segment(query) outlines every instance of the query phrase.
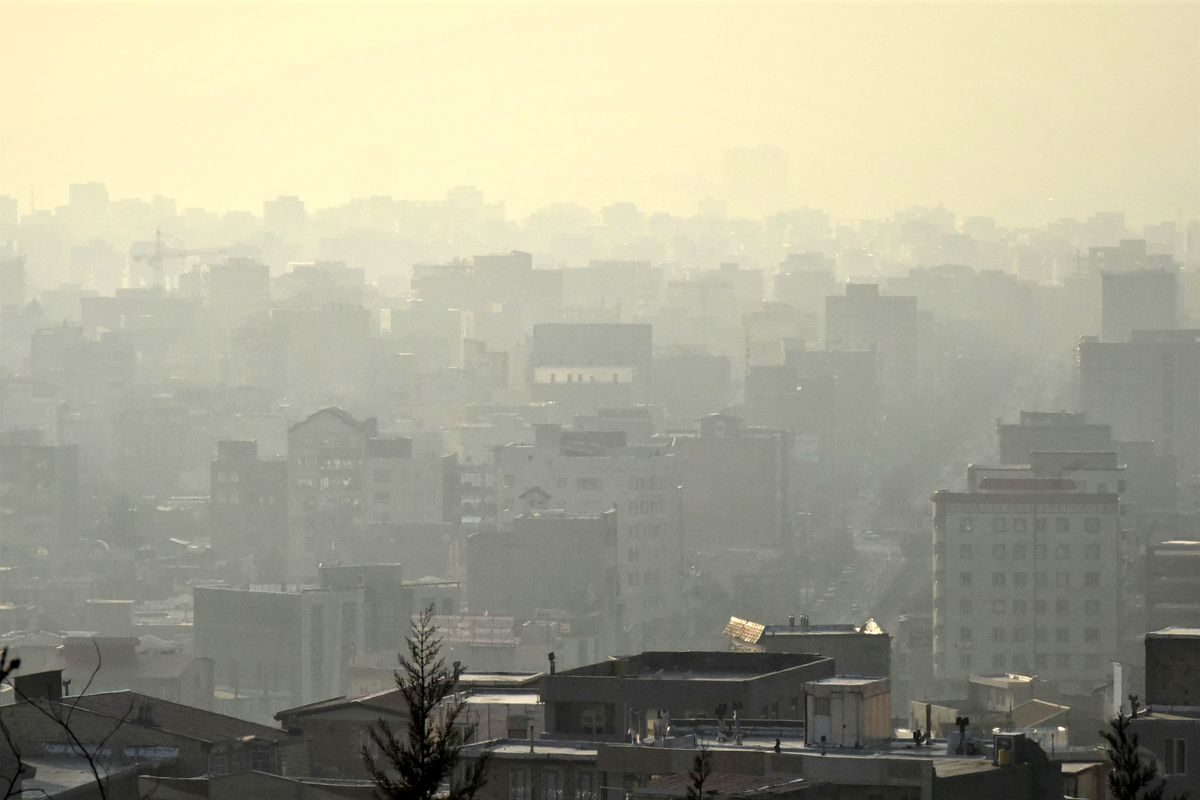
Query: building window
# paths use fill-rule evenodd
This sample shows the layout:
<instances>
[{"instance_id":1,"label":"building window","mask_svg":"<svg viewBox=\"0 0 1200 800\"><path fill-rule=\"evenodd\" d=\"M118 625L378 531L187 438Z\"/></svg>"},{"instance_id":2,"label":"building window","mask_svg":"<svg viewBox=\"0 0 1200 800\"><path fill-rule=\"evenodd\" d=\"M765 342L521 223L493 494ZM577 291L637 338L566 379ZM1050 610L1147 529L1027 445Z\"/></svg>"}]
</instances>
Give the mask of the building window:
<instances>
[{"instance_id":1,"label":"building window","mask_svg":"<svg viewBox=\"0 0 1200 800\"><path fill-rule=\"evenodd\" d=\"M1086 642L1090 642L1092 643L1100 641L1100 629L1097 627L1088 627L1084 629L1084 638Z\"/></svg>"},{"instance_id":2,"label":"building window","mask_svg":"<svg viewBox=\"0 0 1200 800\"><path fill-rule=\"evenodd\" d=\"M1056 668L1067 669L1070 667L1070 654L1066 653L1057 653L1055 659Z\"/></svg>"},{"instance_id":3,"label":"building window","mask_svg":"<svg viewBox=\"0 0 1200 800\"><path fill-rule=\"evenodd\" d=\"M964 626L960 628L960 640L966 642L972 641L972 628Z\"/></svg>"},{"instance_id":4,"label":"building window","mask_svg":"<svg viewBox=\"0 0 1200 800\"><path fill-rule=\"evenodd\" d=\"M1068 559L1070 556L1069 546L1064 544L1060 544L1056 546L1056 558L1061 559Z\"/></svg>"},{"instance_id":5,"label":"building window","mask_svg":"<svg viewBox=\"0 0 1200 800\"><path fill-rule=\"evenodd\" d=\"M1100 612L1100 605L1098 600L1091 599L1085 601L1084 606L1085 613L1088 615L1098 615Z\"/></svg>"},{"instance_id":6,"label":"building window","mask_svg":"<svg viewBox=\"0 0 1200 800\"><path fill-rule=\"evenodd\" d=\"M1047 555L1047 547L1044 545L1034 545L1034 556L1035 560L1042 560L1046 559Z\"/></svg>"},{"instance_id":7,"label":"building window","mask_svg":"<svg viewBox=\"0 0 1200 800\"><path fill-rule=\"evenodd\" d=\"M1017 572L1012 574L1012 585L1015 587L1023 587L1027 585L1027 573Z\"/></svg>"},{"instance_id":8,"label":"building window","mask_svg":"<svg viewBox=\"0 0 1200 800\"><path fill-rule=\"evenodd\" d=\"M961 544L959 548L960 558L965 560L969 560L973 558L973 546L970 544Z\"/></svg>"},{"instance_id":9,"label":"building window","mask_svg":"<svg viewBox=\"0 0 1200 800\"><path fill-rule=\"evenodd\" d=\"M1007 604L1005 600L1001 599L995 599L992 604L993 614L1005 614L1007 610Z\"/></svg>"},{"instance_id":10,"label":"building window","mask_svg":"<svg viewBox=\"0 0 1200 800\"><path fill-rule=\"evenodd\" d=\"M1034 613L1038 615L1045 614L1047 609L1047 604L1045 599L1034 599Z\"/></svg>"},{"instance_id":11,"label":"building window","mask_svg":"<svg viewBox=\"0 0 1200 800\"><path fill-rule=\"evenodd\" d=\"M529 800L530 796L529 770L524 767L512 767L509 772L509 800Z\"/></svg>"},{"instance_id":12,"label":"building window","mask_svg":"<svg viewBox=\"0 0 1200 800\"><path fill-rule=\"evenodd\" d=\"M1026 558L1026 546L1022 544L1015 544L1012 549L1012 557L1015 559L1022 559Z\"/></svg>"},{"instance_id":13,"label":"building window","mask_svg":"<svg viewBox=\"0 0 1200 800\"><path fill-rule=\"evenodd\" d=\"M992 669L997 670L1004 670L1006 666L1006 657L1004 653L997 653L992 655Z\"/></svg>"},{"instance_id":14,"label":"building window","mask_svg":"<svg viewBox=\"0 0 1200 800\"><path fill-rule=\"evenodd\" d=\"M1056 532L1061 533L1070 533L1070 520L1066 517L1056 517Z\"/></svg>"},{"instance_id":15,"label":"building window","mask_svg":"<svg viewBox=\"0 0 1200 800\"><path fill-rule=\"evenodd\" d=\"M992 521L993 532L998 533L1006 532L1007 527L1006 522L1007 522L1005 517L994 517Z\"/></svg>"},{"instance_id":16,"label":"building window","mask_svg":"<svg viewBox=\"0 0 1200 800\"><path fill-rule=\"evenodd\" d=\"M1006 630L1002 627L992 627L992 642L1004 642L1006 639Z\"/></svg>"},{"instance_id":17,"label":"building window","mask_svg":"<svg viewBox=\"0 0 1200 800\"><path fill-rule=\"evenodd\" d=\"M1039 626L1035 628L1035 641L1039 643L1043 643L1047 641L1047 628Z\"/></svg>"},{"instance_id":18,"label":"building window","mask_svg":"<svg viewBox=\"0 0 1200 800\"><path fill-rule=\"evenodd\" d=\"M558 769L549 768L542 771L542 779L541 796L542 800L562 800L562 772Z\"/></svg>"},{"instance_id":19,"label":"building window","mask_svg":"<svg viewBox=\"0 0 1200 800\"><path fill-rule=\"evenodd\" d=\"M971 532L973 529L973 517L964 517L960 519L959 532Z\"/></svg>"},{"instance_id":20,"label":"building window","mask_svg":"<svg viewBox=\"0 0 1200 800\"><path fill-rule=\"evenodd\" d=\"M1035 586L1040 587L1045 587L1047 584L1047 573L1043 572L1036 572L1034 576L1035 580L1034 582Z\"/></svg>"},{"instance_id":21,"label":"building window","mask_svg":"<svg viewBox=\"0 0 1200 800\"><path fill-rule=\"evenodd\" d=\"M1017 598L1012 601L1011 613L1015 615L1023 615L1027 613L1027 601L1023 598Z\"/></svg>"},{"instance_id":22,"label":"building window","mask_svg":"<svg viewBox=\"0 0 1200 800\"><path fill-rule=\"evenodd\" d=\"M1004 559L1005 557L1006 549L1004 544L997 544L993 546L993 559Z\"/></svg>"},{"instance_id":23,"label":"building window","mask_svg":"<svg viewBox=\"0 0 1200 800\"><path fill-rule=\"evenodd\" d=\"M588 734L601 734L605 733L605 709L603 705L593 704L584 707L581 713L581 732Z\"/></svg>"},{"instance_id":24,"label":"building window","mask_svg":"<svg viewBox=\"0 0 1200 800\"><path fill-rule=\"evenodd\" d=\"M1027 638L1027 632L1025 628L1013 628L1011 637L1013 642L1025 642Z\"/></svg>"},{"instance_id":25,"label":"building window","mask_svg":"<svg viewBox=\"0 0 1200 800\"><path fill-rule=\"evenodd\" d=\"M993 588L1002 588L1006 586L1006 574L1002 572L995 572L993 575Z\"/></svg>"},{"instance_id":26,"label":"building window","mask_svg":"<svg viewBox=\"0 0 1200 800\"><path fill-rule=\"evenodd\" d=\"M1099 517L1089 517L1085 519L1085 524L1084 528L1087 533L1099 533L1101 529L1101 522Z\"/></svg>"},{"instance_id":27,"label":"building window","mask_svg":"<svg viewBox=\"0 0 1200 800\"><path fill-rule=\"evenodd\" d=\"M1047 530L1047 519L1042 517L1035 517L1033 520L1033 531L1036 533L1045 533Z\"/></svg>"},{"instance_id":28,"label":"building window","mask_svg":"<svg viewBox=\"0 0 1200 800\"><path fill-rule=\"evenodd\" d=\"M576 772L575 783L575 800L596 800L597 796L597 784L596 773L588 771Z\"/></svg>"},{"instance_id":29,"label":"building window","mask_svg":"<svg viewBox=\"0 0 1200 800\"><path fill-rule=\"evenodd\" d=\"M1181 738L1165 738L1164 743L1164 755L1163 762L1165 775L1187 775L1186 740Z\"/></svg>"},{"instance_id":30,"label":"building window","mask_svg":"<svg viewBox=\"0 0 1200 800\"><path fill-rule=\"evenodd\" d=\"M1085 546L1084 551L1085 558L1091 560L1095 560L1100 558L1100 544L1089 544Z\"/></svg>"},{"instance_id":31,"label":"building window","mask_svg":"<svg viewBox=\"0 0 1200 800\"><path fill-rule=\"evenodd\" d=\"M1035 668L1043 669L1048 666L1048 658L1046 653L1037 653L1034 657L1034 662Z\"/></svg>"},{"instance_id":32,"label":"building window","mask_svg":"<svg viewBox=\"0 0 1200 800\"><path fill-rule=\"evenodd\" d=\"M1100 574L1095 572L1090 572L1085 574L1084 579L1084 585L1087 587L1100 587Z\"/></svg>"},{"instance_id":33,"label":"building window","mask_svg":"<svg viewBox=\"0 0 1200 800\"><path fill-rule=\"evenodd\" d=\"M971 598L961 598L959 605L961 614L968 614L972 613L973 606Z\"/></svg>"},{"instance_id":34,"label":"building window","mask_svg":"<svg viewBox=\"0 0 1200 800\"><path fill-rule=\"evenodd\" d=\"M1061 588L1067 588L1070 584L1070 578L1069 573L1063 572L1058 572L1056 578L1056 585Z\"/></svg>"},{"instance_id":35,"label":"building window","mask_svg":"<svg viewBox=\"0 0 1200 800\"><path fill-rule=\"evenodd\" d=\"M1020 532L1022 533L1027 531L1027 520L1023 517L1017 517L1013 519L1012 528L1014 532Z\"/></svg>"},{"instance_id":36,"label":"building window","mask_svg":"<svg viewBox=\"0 0 1200 800\"><path fill-rule=\"evenodd\" d=\"M595 477L582 477L577 479L577 490L582 491L599 491L603 489L603 479Z\"/></svg>"},{"instance_id":37,"label":"building window","mask_svg":"<svg viewBox=\"0 0 1200 800\"><path fill-rule=\"evenodd\" d=\"M1070 638L1069 633L1069 628L1062 626L1056 627L1055 636L1055 641L1061 644L1068 643Z\"/></svg>"},{"instance_id":38,"label":"building window","mask_svg":"<svg viewBox=\"0 0 1200 800\"><path fill-rule=\"evenodd\" d=\"M960 667L966 669L970 669L972 665L972 657L970 653L964 652L960 652L958 658Z\"/></svg>"},{"instance_id":39,"label":"building window","mask_svg":"<svg viewBox=\"0 0 1200 800\"><path fill-rule=\"evenodd\" d=\"M964 587L971 587L972 573L968 572L961 572L960 575L960 585Z\"/></svg>"}]
</instances>

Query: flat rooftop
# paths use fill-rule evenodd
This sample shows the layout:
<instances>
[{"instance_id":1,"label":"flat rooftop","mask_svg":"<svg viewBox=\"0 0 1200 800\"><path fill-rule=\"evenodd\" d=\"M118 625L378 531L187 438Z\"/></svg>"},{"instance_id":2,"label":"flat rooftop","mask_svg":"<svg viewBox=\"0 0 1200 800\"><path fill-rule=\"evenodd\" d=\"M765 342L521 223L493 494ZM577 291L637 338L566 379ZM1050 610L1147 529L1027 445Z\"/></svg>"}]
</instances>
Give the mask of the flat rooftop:
<instances>
[{"instance_id":1,"label":"flat rooftop","mask_svg":"<svg viewBox=\"0 0 1200 800\"><path fill-rule=\"evenodd\" d=\"M546 679L581 677L617 678L631 680L679 681L684 680L710 680L741 681L781 672L828 660L826 656L809 653L773 653L710 651L665 651L661 652L645 652L638 655L612 658L605 661L560 672Z\"/></svg>"},{"instance_id":2,"label":"flat rooftop","mask_svg":"<svg viewBox=\"0 0 1200 800\"><path fill-rule=\"evenodd\" d=\"M598 757L599 745L594 742L581 742L554 740L536 740L532 742L520 739L502 739L478 743L469 746L468 753L473 749L489 749L493 757L522 758L537 757L594 760Z\"/></svg>"},{"instance_id":3,"label":"flat rooftop","mask_svg":"<svg viewBox=\"0 0 1200 800\"><path fill-rule=\"evenodd\" d=\"M1177 627L1173 626L1145 634L1147 639L1200 639L1200 628Z\"/></svg>"},{"instance_id":4,"label":"flat rooftop","mask_svg":"<svg viewBox=\"0 0 1200 800\"><path fill-rule=\"evenodd\" d=\"M541 695L536 692L477 692L467 697L466 701L468 705L495 704L524 705L535 705L541 703Z\"/></svg>"},{"instance_id":5,"label":"flat rooftop","mask_svg":"<svg viewBox=\"0 0 1200 800\"><path fill-rule=\"evenodd\" d=\"M806 685L823 686L833 686L856 687L872 686L883 682L887 682L889 678L883 677L853 676L835 676L806 682Z\"/></svg>"}]
</instances>

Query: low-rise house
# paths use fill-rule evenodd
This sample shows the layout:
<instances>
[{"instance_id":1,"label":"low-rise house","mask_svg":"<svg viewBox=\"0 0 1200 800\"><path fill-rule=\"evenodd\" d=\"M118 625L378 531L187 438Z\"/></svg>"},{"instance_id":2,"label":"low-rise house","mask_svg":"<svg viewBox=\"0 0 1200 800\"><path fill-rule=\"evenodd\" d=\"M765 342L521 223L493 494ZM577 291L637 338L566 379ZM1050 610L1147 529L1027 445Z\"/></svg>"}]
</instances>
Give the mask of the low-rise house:
<instances>
[{"instance_id":1,"label":"low-rise house","mask_svg":"<svg viewBox=\"0 0 1200 800\"><path fill-rule=\"evenodd\" d=\"M25 757L68 758L76 752L76 746L53 717L69 714L71 731L111 774L135 765L142 772L155 771L168 764L172 774L181 776L218 775L251 769L280 774L305 774L303 741L281 729L273 728L129 691L116 691L65 697L60 694L61 678L57 672L21 676L18 691L19 702L0 708L0 717Z\"/></svg>"}]
</instances>

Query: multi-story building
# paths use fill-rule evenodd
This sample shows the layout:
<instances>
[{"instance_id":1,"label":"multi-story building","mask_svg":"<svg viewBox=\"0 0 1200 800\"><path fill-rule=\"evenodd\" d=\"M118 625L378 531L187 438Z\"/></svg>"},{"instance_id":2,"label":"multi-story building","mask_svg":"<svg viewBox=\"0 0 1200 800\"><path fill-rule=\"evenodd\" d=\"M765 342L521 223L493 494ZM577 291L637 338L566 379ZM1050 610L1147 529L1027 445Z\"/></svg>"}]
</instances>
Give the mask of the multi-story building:
<instances>
[{"instance_id":1,"label":"multi-story building","mask_svg":"<svg viewBox=\"0 0 1200 800\"><path fill-rule=\"evenodd\" d=\"M1032 452L1087 452L1114 450L1112 425L1089 422L1086 413L1061 411L1055 412L1021 411L1018 424L997 422L998 451L999 463L1003 465L1029 465Z\"/></svg>"},{"instance_id":2,"label":"multi-story building","mask_svg":"<svg viewBox=\"0 0 1200 800\"><path fill-rule=\"evenodd\" d=\"M36 431L9 431L0 434L0 560L9 566L35 557L39 547L61 556L77 533L78 474L78 449L74 446L56 446L44 444L41 433Z\"/></svg>"},{"instance_id":3,"label":"multi-story building","mask_svg":"<svg viewBox=\"0 0 1200 800\"><path fill-rule=\"evenodd\" d=\"M364 468L364 491L362 503L367 525L459 523L461 506L457 457L453 455L440 456L414 453L412 440L405 438L374 438L367 441Z\"/></svg>"},{"instance_id":4,"label":"multi-story building","mask_svg":"<svg viewBox=\"0 0 1200 800\"><path fill-rule=\"evenodd\" d=\"M223 330L227 330L253 316L268 313L271 304L269 270L266 264L250 258L227 258L209 265L207 291L209 312L218 326Z\"/></svg>"},{"instance_id":5,"label":"multi-story building","mask_svg":"<svg viewBox=\"0 0 1200 800\"><path fill-rule=\"evenodd\" d=\"M289 516L288 553L290 574L293 579L310 578L319 562L333 560L357 538L367 525L421 525L449 523L458 526L461 513L457 464L455 456L414 455L411 439L379 436L375 419L358 420L340 408L326 408L288 429L288 510Z\"/></svg>"},{"instance_id":6,"label":"multi-story building","mask_svg":"<svg viewBox=\"0 0 1200 800\"><path fill-rule=\"evenodd\" d=\"M210 467L210 517L214 545L218 551L232 555L251 554L256 557L259 581L278 582L286 579L286 540L288 520L288 497L287 462L259 459L256 441L220 441L217 445L217 456Z\"/></svg>"},{"instance_id":7,"label":"multi-story building","mask_svg":"<svg viewBox=\"0 0 1200 800\"><path fill-rule=\"evenodd\" d=\"M363 498L365 489L364 467L368 441L378 434L375 418L360 421L341 409L328 408L317 412L288 430L288 451L289 575L299 579L313 574L322 555L336 550L339 540L358 531L364 524Z\"/></svg>"},{"instance_id":8,"label":"multi-story building","mask_svg":"<svg viewBox=\"0 0 1200 800\"><path fill-rule=\"evenodd\" d=\"M1093 338L1083 339L1078 348L1081 405L1090 417L1109 422L1118 438L1154 441L1162 454L1174 456L1181 472L1190 473L1200 470L1200 331L1192 330L1133 331L1129 342L1099 342Z\"/></svg>"},{"instance_id":9,"label":"multi-story building","mask_svg":"<svg viewBox=\"0 0 1200 800\"><path fill-rule=\"evenodd\" d=\"M1128 341L1134 330L1171 329L1176 327L1179 311L1179 301L1177 287L1177 272L1173 269L1102 273L1101 338L1106 342Z\"/></svg>"},{"instance_id":10,"label":"multi-story building","mask_svg":"<svg viewBox=\"0 0 1200 800\"><path fill-rule=\"evenodd\" d=\"M1011 671L1037 675L1067 693L1088 693L1107 680L1110 661L1117 657L1121 600L1121 521L1117 495L1080 492L1073 481L1060 478L994 478L974 492L938 492L933 495L934 521L933 587L934 607L934 669L936 678L962 684L974 673Z\"/></svg>"},{"instance_id":11,"label":"multi-story building","mask_svg":"<svg viewBox=\"0 0 1200 800\"><path fill-rule=\"evenodd\" d=\"M574 516L595 516L614 508L618 510L617 529L618 613L624 633L635 643L670 641L677 629L671 625L684 611L683 518L678 459L667 447L626 445L624 433L565 431L559 425L538 425L533 445L511 444L495 450L498 521L503 524L521 515L553 508Z\"/></svg>"},{"instance_id":12,"label":"multi-story building","mask_svg":"<svg viewBox=\"0 0 1200 800\"><path fill-rule=\"evenodd\" d=\"M1146 601L1146 627L1156 630L1168 627L1200 628L1200 541L1183 539L1148 544L1145 561Z\"/></svg>"},{"instance_id":13,"label":"multi-story building","mask_svg":"<svg viewBox=\"0 0 1200 800\"><path fill-rule=\"evenodd\" d=\"M683 503L685 546L690 550L705 547L737 548L778 547L789 541L791 533L791 508L789 494L790 437L784 431L746 427L739 418L726 414L713 414L701 419L698 436L670 436L671 450L678 454Z\"/></svg>"},{"instance_id":14,"label":"multi-story building","mask_svg":"<svg viewBox=\"0 0 1200 800\"><path fill-rule=\"evenodd\" d=\"M1200 771L1188 766L1189 754L1194 760L1200 749L1200 696L1196 676L1200 671L1200 629L1184 627L1169 627L1145 634L1145 693L1143 710L1135 710L1131 728L1137 735L1142 747L1151 753L1167 783L1167 793L1180 792L1194 794L1200 791Z\"/></svg>"},{"instance_id":15,"label":"multi-story building","mask_svg":"<svg viewBox=\"0 0 1200 800\"><path fill-rule=\"evenodd\" d=\"M569 324L547 323L534 326L528 378L532 398L536 401L553 401L572 411L593 411L602 407L626 407L646 399L649 391L652 363L652 343L651 326L647 324Z\"/></svg>"},{"instance_id":16,"label":"multi-story building","mask_svg":"<svg viewBox=\"0 0 1200 800\"><path fill-rule=\"evenodd\" d=\"M1160 455L1153 441L1125 441L1114 439L1112 425L1089 422L1085 412L1053 412L1021 411L1018 424L997 422L999 464L1030 469L1040 477L1050 477L1047 468L1078 470L1083 463L1092 463L1104 453L1115 458L1106 469L1115 464L1121 475L1101 479L1107 486L1098 489L1120 492L1123 509L1127 513L1144 509L1170 509L1175 505L1175 463L1171 457Z\"/></svg>"},{"instance_id":17,"label":"multi-story building","mask_svg":"<svg viewBox=\"0 0 1200 800\"><path fill-rule=\"evenodd\" d=\"M837 350L875 350L879 355L881 380L885 391L894 392L899 388L910 385L916 373L918 323L917 298L913 296L882 296L877 284L847 284L845 295L827 296L825 314L825 348Z\"/></svg>"},{"instance_id":18,"label":"multi-story building","mask_svg":"<svg viewBox=\"0 0 1200 800\"><path fill-rule=\"evenodd\" d=\"M194 626L196 655L212 660L219 695L235 699L230 710L253 719L267 719L279 708L311 702L345 693L347 685L347 667L356 654L366 651L365 587L343 589L271 585L236 588L216 586L194 588Z\"/></svg>"}]
</instances>

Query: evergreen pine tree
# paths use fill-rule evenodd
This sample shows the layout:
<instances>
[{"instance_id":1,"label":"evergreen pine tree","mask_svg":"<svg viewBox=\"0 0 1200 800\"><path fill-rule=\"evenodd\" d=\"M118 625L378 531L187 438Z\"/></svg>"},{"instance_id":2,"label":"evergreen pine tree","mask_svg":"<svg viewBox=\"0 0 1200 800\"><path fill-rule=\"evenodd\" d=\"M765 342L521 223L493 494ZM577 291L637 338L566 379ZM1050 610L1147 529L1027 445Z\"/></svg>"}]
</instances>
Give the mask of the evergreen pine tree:
<instances>
[{"instance_id":1,"label":"evergreen pine tree","mask_svg":"<svg viewBox=\"0 0 1200 800\"><path fill-rule=\"evenodd\" d=\"M1108 729L1100 732L1107 743L1106 750L1109 766L1108 785L1114 800L1187 800L1187 793L1165 797L1166 783L1159 775L1156 762L1139 749L1139 738L1131 729L1131 719L1122 713L1111 721Z\"/></svg>"},{"instance_id":2,"label":"evergreen pine tree","mask_svg":"<svg viewBox=\"0 0 1200 800\"><path fill-rule=\"evenodd\" d=\"M376 786L375 795L382 800L434 800L444 782L450 783L446 800L471 800L485 784L488 759L486 751L464 774L459 782L454 781L454 772L463 749L474 732L474 726L458 724L467 704L454 695L459 676L448 668L441 654L441 640L433 623L433 609L430 605L413 623L406 641L406 653L398 654L399 668L395 673L395 681L408 711L408 731L400 735L382 718L369 727L370 744L361 748L364 763Z\"/></svg>"}]
</instances>

